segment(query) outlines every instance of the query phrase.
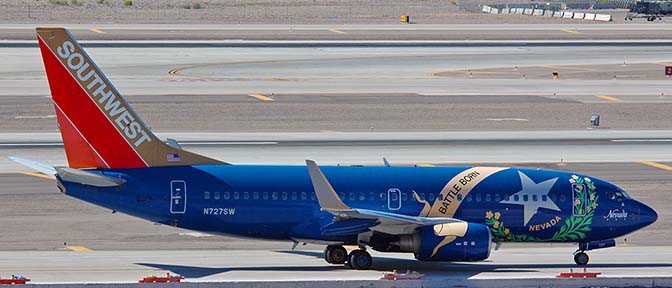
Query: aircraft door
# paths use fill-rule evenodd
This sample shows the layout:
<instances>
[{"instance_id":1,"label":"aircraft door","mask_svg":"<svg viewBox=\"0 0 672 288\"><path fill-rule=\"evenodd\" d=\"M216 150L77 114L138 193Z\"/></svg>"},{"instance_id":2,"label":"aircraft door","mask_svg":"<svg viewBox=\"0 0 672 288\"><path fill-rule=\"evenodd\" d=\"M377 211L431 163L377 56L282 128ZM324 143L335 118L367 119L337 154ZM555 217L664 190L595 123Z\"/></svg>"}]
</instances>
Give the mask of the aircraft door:
<instances>
[{"instance_id":1,"label":"aircraft door","mask_svg":"<svg viewBox=\"0 0 672 288\"><path fill-rule=\"evenodd\" d=\"M399 189L395 188L391 188L387 190L388 209L391 210L399 210L401 207L401 192Z\"/></svg>"},{"instance_id":2,"label":"aircraft door","mask_svg":"<svg viewBox=\"0 0 672 288\"><path fill-rule=\"evenodd\" d=\"M187 191L186 182L183 180L174 180L170 182L171 189L170 206L170 210L171 214L183 214L186 212L187 196Z\"/></svg>"}]
</instances>

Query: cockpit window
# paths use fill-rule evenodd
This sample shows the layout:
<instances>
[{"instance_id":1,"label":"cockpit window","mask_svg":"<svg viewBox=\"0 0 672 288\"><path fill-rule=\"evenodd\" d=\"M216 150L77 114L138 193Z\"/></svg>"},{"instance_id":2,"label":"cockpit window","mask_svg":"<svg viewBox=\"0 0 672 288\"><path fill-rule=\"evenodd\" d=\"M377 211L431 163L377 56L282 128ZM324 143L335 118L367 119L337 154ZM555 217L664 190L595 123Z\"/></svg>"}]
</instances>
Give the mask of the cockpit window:
<instances>
[{"instance_id":1,"label":"cockpit window","mask_svg":"<svg viewBox=\"0 0 672 288\"><path fill-rule=\"evenodd\" d=\"M629 198L629 195L622 191L610 191L612 192L607 192L606 195L608 199L616 201L622 201L625 199Z\"/></svg>"}]
</instances>

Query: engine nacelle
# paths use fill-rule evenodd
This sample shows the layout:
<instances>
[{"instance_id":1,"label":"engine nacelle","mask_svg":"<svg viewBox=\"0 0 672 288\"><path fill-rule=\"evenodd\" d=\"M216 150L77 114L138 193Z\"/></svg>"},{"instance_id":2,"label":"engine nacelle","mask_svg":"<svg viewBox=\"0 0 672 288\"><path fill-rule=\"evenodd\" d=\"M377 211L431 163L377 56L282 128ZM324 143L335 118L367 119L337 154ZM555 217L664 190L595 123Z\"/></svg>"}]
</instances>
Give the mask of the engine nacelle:
<instances>
[{"instance_id":1,"label":"engine nacelle","mask_svg":"<svg viewBox=\"0 0 672 288\"><path fill-rule=\"evenodd\" d=\"M426 261L477 261L486 259L489 257L491 245L491 235L488 227L481 224L461 222L422 227L416 233L407 235L392 235L374 232L368 244L376 251L387 252L413 252L417 260Z\"/></svg>"},{"instance_id":2,"label":"engine nacelle","mask_svg":"<svg viewBox=\"0 0 672 288\"><path fill-rule=\"evenodd\" d=\"M416 259L423 261L480 261L488 258L490 254L491 244L491 234L488 227L482 224L468 223L466 234L462 237L456 236L437 236L434 227L424 227L419 231L420 237L420 243L418 251L415 254Z\"/></svg>"}]
</instances>

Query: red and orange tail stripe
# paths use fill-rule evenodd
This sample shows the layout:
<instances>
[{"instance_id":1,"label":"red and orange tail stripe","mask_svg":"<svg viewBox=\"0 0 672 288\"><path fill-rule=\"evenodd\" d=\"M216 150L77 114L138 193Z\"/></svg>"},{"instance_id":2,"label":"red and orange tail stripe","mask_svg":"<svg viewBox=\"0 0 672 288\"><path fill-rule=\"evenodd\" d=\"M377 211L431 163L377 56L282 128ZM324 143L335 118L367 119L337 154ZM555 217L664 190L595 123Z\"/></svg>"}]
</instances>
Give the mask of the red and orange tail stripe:
<instances>
[{"instance_id":1,"label":"red and orange tail stripe","mask_svg":"<svg viewBox=\"0 0 672 288\"><path fill-rule=\"evenodd\" d=\"M122 96L67 30L63 28L37 28L37 36L68 160L71 168L134 168L156 166L167 166L209 164L219 164L223 162L166 145L152 133Z\"/></svg>"}]
</instances>

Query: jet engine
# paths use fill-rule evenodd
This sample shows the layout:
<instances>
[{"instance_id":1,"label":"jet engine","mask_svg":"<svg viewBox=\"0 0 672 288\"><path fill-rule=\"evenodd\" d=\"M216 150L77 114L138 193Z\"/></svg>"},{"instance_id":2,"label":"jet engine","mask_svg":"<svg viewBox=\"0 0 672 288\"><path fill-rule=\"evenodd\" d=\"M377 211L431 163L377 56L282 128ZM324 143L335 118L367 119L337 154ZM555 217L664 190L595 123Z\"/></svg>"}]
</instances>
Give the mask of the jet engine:
<instances>
[{"instance_id":1,"label":"jet engine","mask_svg":"<svg viewBox=\"0 0 672 288\"><path fill-rule=\"evenodd\" d=\"M492 240L491 234L488 227L484 225L475 223L449 223L430 226L420 227L414 234L396 236L379 233L374 233L370 239L370 244L374 250L386 252L410 252L414 253L416 259L423 261L479 261L489 258Z\"/></svg>"}]
</instances>

